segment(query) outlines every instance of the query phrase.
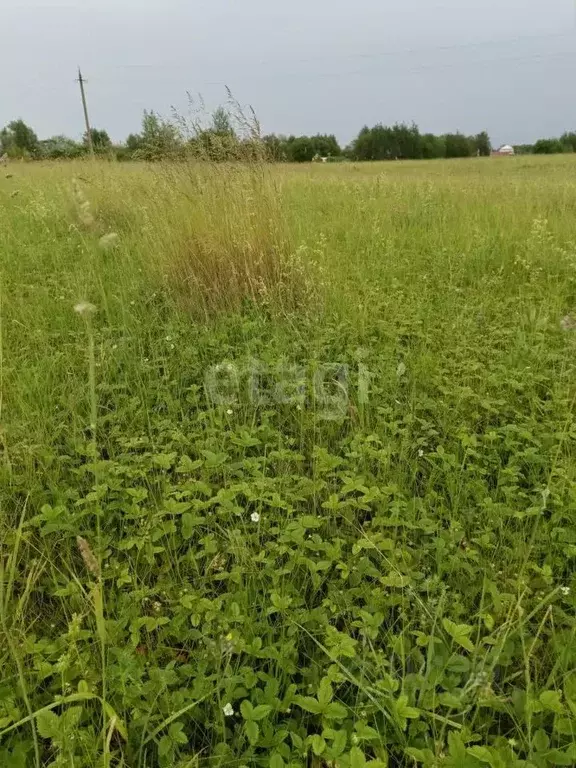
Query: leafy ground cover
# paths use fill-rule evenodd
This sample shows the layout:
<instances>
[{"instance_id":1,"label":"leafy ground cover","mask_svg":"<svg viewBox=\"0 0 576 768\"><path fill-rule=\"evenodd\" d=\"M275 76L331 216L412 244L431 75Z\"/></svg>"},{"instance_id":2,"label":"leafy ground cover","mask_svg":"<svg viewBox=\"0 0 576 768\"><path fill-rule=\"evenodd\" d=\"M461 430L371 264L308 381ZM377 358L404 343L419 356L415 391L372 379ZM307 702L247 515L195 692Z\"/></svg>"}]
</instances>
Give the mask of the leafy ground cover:
<instances>
[{"instance_id":1,"label":"leafy ground cover","mask_svg":"<svg viewBox=\"0 0 576 768\"><path fill-rule=\"evenodd\" d=\"M229 766L532 768L576 764L575 509L574 425L576 317L576 166L570 157L297 168L124 167L111 164L13 165L0 178L1 325L0 502L0 766L151 767Z\"/></svg>"}]
</instances>

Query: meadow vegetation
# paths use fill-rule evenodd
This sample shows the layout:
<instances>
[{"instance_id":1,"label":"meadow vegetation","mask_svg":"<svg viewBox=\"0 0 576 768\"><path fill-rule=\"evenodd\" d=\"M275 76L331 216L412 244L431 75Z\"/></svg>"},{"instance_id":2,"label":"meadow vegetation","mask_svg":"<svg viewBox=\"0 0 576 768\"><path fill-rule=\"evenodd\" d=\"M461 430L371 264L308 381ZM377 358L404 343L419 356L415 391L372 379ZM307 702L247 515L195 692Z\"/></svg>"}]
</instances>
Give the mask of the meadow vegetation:
<instances>
[{"instance_id":1,"label":"meadow vegetation","mask_svg":"<svg viewBox=\"0 0 576 768\"><path fill-rule=\"evenodd\" d=\"M313 768L541 768L576 765L576 479L574 414L576 325L576 160L568 156L309 166L198 162L118 165L110 162L13 163L0 174L0 502L0 767L53 767L198 768L240 766Z\"/></svg>"}]
</instances>

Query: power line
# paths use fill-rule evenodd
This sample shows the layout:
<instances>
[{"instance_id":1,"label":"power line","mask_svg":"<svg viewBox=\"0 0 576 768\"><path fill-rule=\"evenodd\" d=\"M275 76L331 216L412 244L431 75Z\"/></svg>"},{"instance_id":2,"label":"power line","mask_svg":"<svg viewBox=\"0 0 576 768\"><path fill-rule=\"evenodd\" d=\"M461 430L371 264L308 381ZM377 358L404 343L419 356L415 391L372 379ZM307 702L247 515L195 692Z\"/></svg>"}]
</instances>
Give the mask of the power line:
<instances>
[{"instance_id":1,"label":"power line","mask_svg":"<svg viewBox=\"0 0 576 768\"><path fill-rule=\"evenodd\" d=\"M357 52L346 54L337 54L338 59L363 59L386 58L429 52L433 53L441 51L463 50L495 46L512 45L522 42L569 38L576 40L576 35L572 32L557 32L534 35L517 36L506 38L493 38L481 41L440 45L428 45L392 50L369 52ZM180 69L185 65L181 62L165 63L130 63L114 65L114 69ZM290 59L293 64L318 62L334 59L335 55L325 55ZM274 63L272 59L259 59L253 63L257 66L268 66Z\"/></svg>"},{"instance_id":2,"label":"power line","mask_svg":"<svg viewBox=\"0 0 576 768\"><path fill-rule=\"evenodd\" d=\"M374 68L362 68L354 70L318 73L300 72L278 72L262 75L250 76L250 80L289 78L325 79L345 77L368 74L378 70ZM489 64L503 62L508 62L536 60L554 60L569 57L576 57L576 51L565 51L556 53L536 53L505 57L496 57L468 62L466 66ZM431 64L427 63L414 67L403 68L392 75L394 79L400 79L406 75L432 70L461 68L463 64L451 62ZM198 85L221 86L231 85L230 79L228 81L206 81Z\"/></svg>"}]
</instances>

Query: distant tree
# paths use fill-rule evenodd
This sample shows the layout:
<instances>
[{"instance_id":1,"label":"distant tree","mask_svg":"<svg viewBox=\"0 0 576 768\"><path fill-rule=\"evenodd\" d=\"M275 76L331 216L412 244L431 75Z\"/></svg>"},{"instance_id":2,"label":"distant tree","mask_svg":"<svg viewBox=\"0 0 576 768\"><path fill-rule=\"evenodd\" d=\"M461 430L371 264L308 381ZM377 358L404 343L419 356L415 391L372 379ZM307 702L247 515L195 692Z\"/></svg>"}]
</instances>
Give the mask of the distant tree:
<instances>
[{"instance_id":1,"label":"distant tree","mask_svg":"<svg viewBox=\"0 0 576 768\"><path fill-rule=\"evenodd\" d=\"M221 136L234 136L235 134L230 115L224 107L218 107L214 112L212 116L212 124L210 129L212 133Z\"/></svg>"},{"instance_id":2,"label":"distant tree","mask_svg":"<svg viewBox=\"0 0 576 768\"><path fill-rule=\"evenodd\" d=\"M275 162L279 162L288 160L287 141L287 137L280 135L270 134L262 137L262 143L268 160Z\"/></svg>"},{"instance_id":3,"label":"distant tree","mask_svg":"<svg viewBox=\"0 0 576 768\"><path fill-rule=\"evenodd\" d=\"M215 161L228 161L238 159L249 159L254 157L257 149L256 145L253 141L242 140L237 136L230 113L223 107L219 107L213 112L211 123L207 129L197 125L195 135L187 142L187 148L190 153L204 159Z\"/></svg>"},{"instance_id":4,"label":"distant tree","mask_svg":"<svg viewBox=\"0 0 576 768\"><path fill-rule=\"evenodd\" d=\"M484 131L475 136L473 140L476 152L481 156L490 156L492 148L490 139L488 133Z\"/></svg>"},{"instance_id":5,"label":"distant tree","mask_svg":"<svg viewBox=\"0 0 576 768\"><path fill-rule=\"evenodd\" d=\"M101 152L107 150L112 146L112 142L107 132L108 131L91 128L91 132L92 142L95 152ZM83 139L85 145L88 146L88 140L87 133L85 133Z\"/></svg>"},{"instance_id":6,"label":"distant tree","mask_svg":"<svg viewBox=\"0 0 576 768\"><path fill-rule=\"evenodd\" d=\"M566 147L567 151L576 152L576 132L565 132L560 138L561 143Z\"/></svg>"},{"instance_id":7,"label":"distant tree","mask_svg":"<svg viewBox=\"0 0 576 768\"><path fill-rule=\"evenodd\" d=\"M444 137L434 135L434 134L429 133L422 136L422 157L425 159L431 159L444 158L446 155L446 145Z\"/></svg>"},{"instance_id":8,"label":"distant tree","mask_svg":"<svg viewBox=\"0 0 576 768\"><path fill-rule=\"evenodd\" d=\"M352 150L354 158L358 160L366 160L370 161L377 160L394 159L397 155L397 147L392 129L386 127L381 124L378 124L372 128L363 127L352 145Z\"/></svg>"},{"instance_id":9,"label":"distant tree","mask_svg":"<svg viewBox=\"0 0 576 768\"><path fill-rule=\"evenodd\" d=\"M413 122L410 126L406 124L395 124L392 129L396 153L396 157L403 159L420 159L423 155L422 138L418 128Z\"/></svg>"},{"instance_id":10,"label":"distant tree","mask_svg":"<svg viewBox=\"0 0 576 768\"><path fill-rule=\"evenodd\" d=\"M368 160L373 159L373 146L372 135L373 129L371 129L367 126L364 126L360 131L358 135L349 148L349 152L352 159L359 160Z\"/></svg>"},{"instance_id":11,"label":"distant tree","mask_svg":"<svg viewBox=\"0 0 576 768\"><path fill-rule=\"evenodd\" d=\"M533 151L536 154L555 154L564 152L564 146L560 139L549 138L551 139L540 139L534 144Z\"/></svg>"},{"instance_id":12,"label":"distant tree","mask_svg":"<svg viewBox=\"0 0 576 768\"><path fill-rule=\"evenodd\" d=\"M422 158L425 154L425 148L423 138L416 124L409 125L401 123L390 127L378 124L372 128L364 127L358 135L351 148L352 156L359 160L412 159Z\"/></svg>"},{"instance_id":13,"label":"distant tree","mask_svg":"<svg viewBox=\"0 0 576 768\"><path fill-rule=\"evenodd\" d=\"M310 137L304 136L298 137L289 137L287 144L288 154L288 159L292 162L311 162L316 153L315 146Z\"/></svg>"},{"instance_id":14,"label":"distant tree","mask_svg":"<svg viewBox=\"0 0 576 768\"><path fill-rule=\"evenodd\" d=\"M520 155L524 155L533 153L534 149L534 145L530 144L521 144L519 145L514 145L515 154Z\"/></svg>"},{"instance_id":15,"label":"distant tree","mask_svg":"<svg viewBox=\"0 0 576 768\"><path fill-rule=\"evenodd\" d=\"M446 158L470 157L474 151L473 141L468 137L460 133L456 133L454 134L446 134L444 138L446 143Z\"/></svg>"},{"instance_id":16,"label":"distant tree","mask_svg":"<svg viewBox=\"0 0 576 768\"><path fill-rule=\"evenodd\" d=\"M318 134L309 138L315 150L314 154L323 157L336 157L342 154L341 148L335 136L333 135L324 135Z\"/></svg>"},{"instance_id":17,"label":"distant tree","mask_svg":"<svg viewBox=\"0 0 576 768\"><path fill-rule=\"evenodd\" d=\"M180 132L176 126L169 122L162 119L153 111L144 111L142 122L142 131L140 135L140 145L135 156L150 161L179 157L183 151L183 144Z\"/></svg>"},{"instance_id":18,"label":"distant tree","mask_svg":"<svg viewBox=\"0 0 576 768\"><path fill-rule=\"evenodd\" d=\"M22 119L18 119L9 123L0 133L0 154L6 154L11 157L34 157L37 153L39 145L37 136L31 127L28 126Z\"/></svg>"},{"instance_id":19,"label":"distant tree","mask_svg":"<svg viewBox=\"0 0 576 768\"><path fill-rule=\"evenodd\" d=\"M38 156L45 159L72 159L81 156L85 151L85 146L64 135L57 135L45 140L39 141Z\"/></svg>"},{"instance_id":20,"label":"distant tree","mask_svg":"<svg viewBox=\"0 0 576 768\"><path fill-rule=\"evenodd\" d=\"M130 134L127 138L125 143L127 148L129 152L133 155L141 149L143 144L143 137L139 134Z\"/></svg>"}]
</instances>

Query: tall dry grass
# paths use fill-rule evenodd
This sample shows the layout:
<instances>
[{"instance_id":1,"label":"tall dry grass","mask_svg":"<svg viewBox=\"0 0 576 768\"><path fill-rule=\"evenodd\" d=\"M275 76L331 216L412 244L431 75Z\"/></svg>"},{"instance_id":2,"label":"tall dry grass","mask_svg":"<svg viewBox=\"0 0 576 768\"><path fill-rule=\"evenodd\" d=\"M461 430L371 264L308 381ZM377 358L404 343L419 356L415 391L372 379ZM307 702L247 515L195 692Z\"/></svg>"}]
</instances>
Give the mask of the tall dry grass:
<instances>
[{"instance_id":1,"label":"tall dry grass","mask_svg":"<svg viewBox=\"0 0 576 768\"><path fill-rule=\"evenodd\" d=\"M237 310L246 304L263 304L281 310L292 310L302 302L315 284L313 278L306 275L304 266L299 260L287 225L279 180L264 163L258 161L234 163L210 163L191 161L164 170L164 196L155 202L163 208L160 216L165 234L157 243L155 261L169 287L190 312L206 316L221 310Z\"/></svg>"}]
</instances>

